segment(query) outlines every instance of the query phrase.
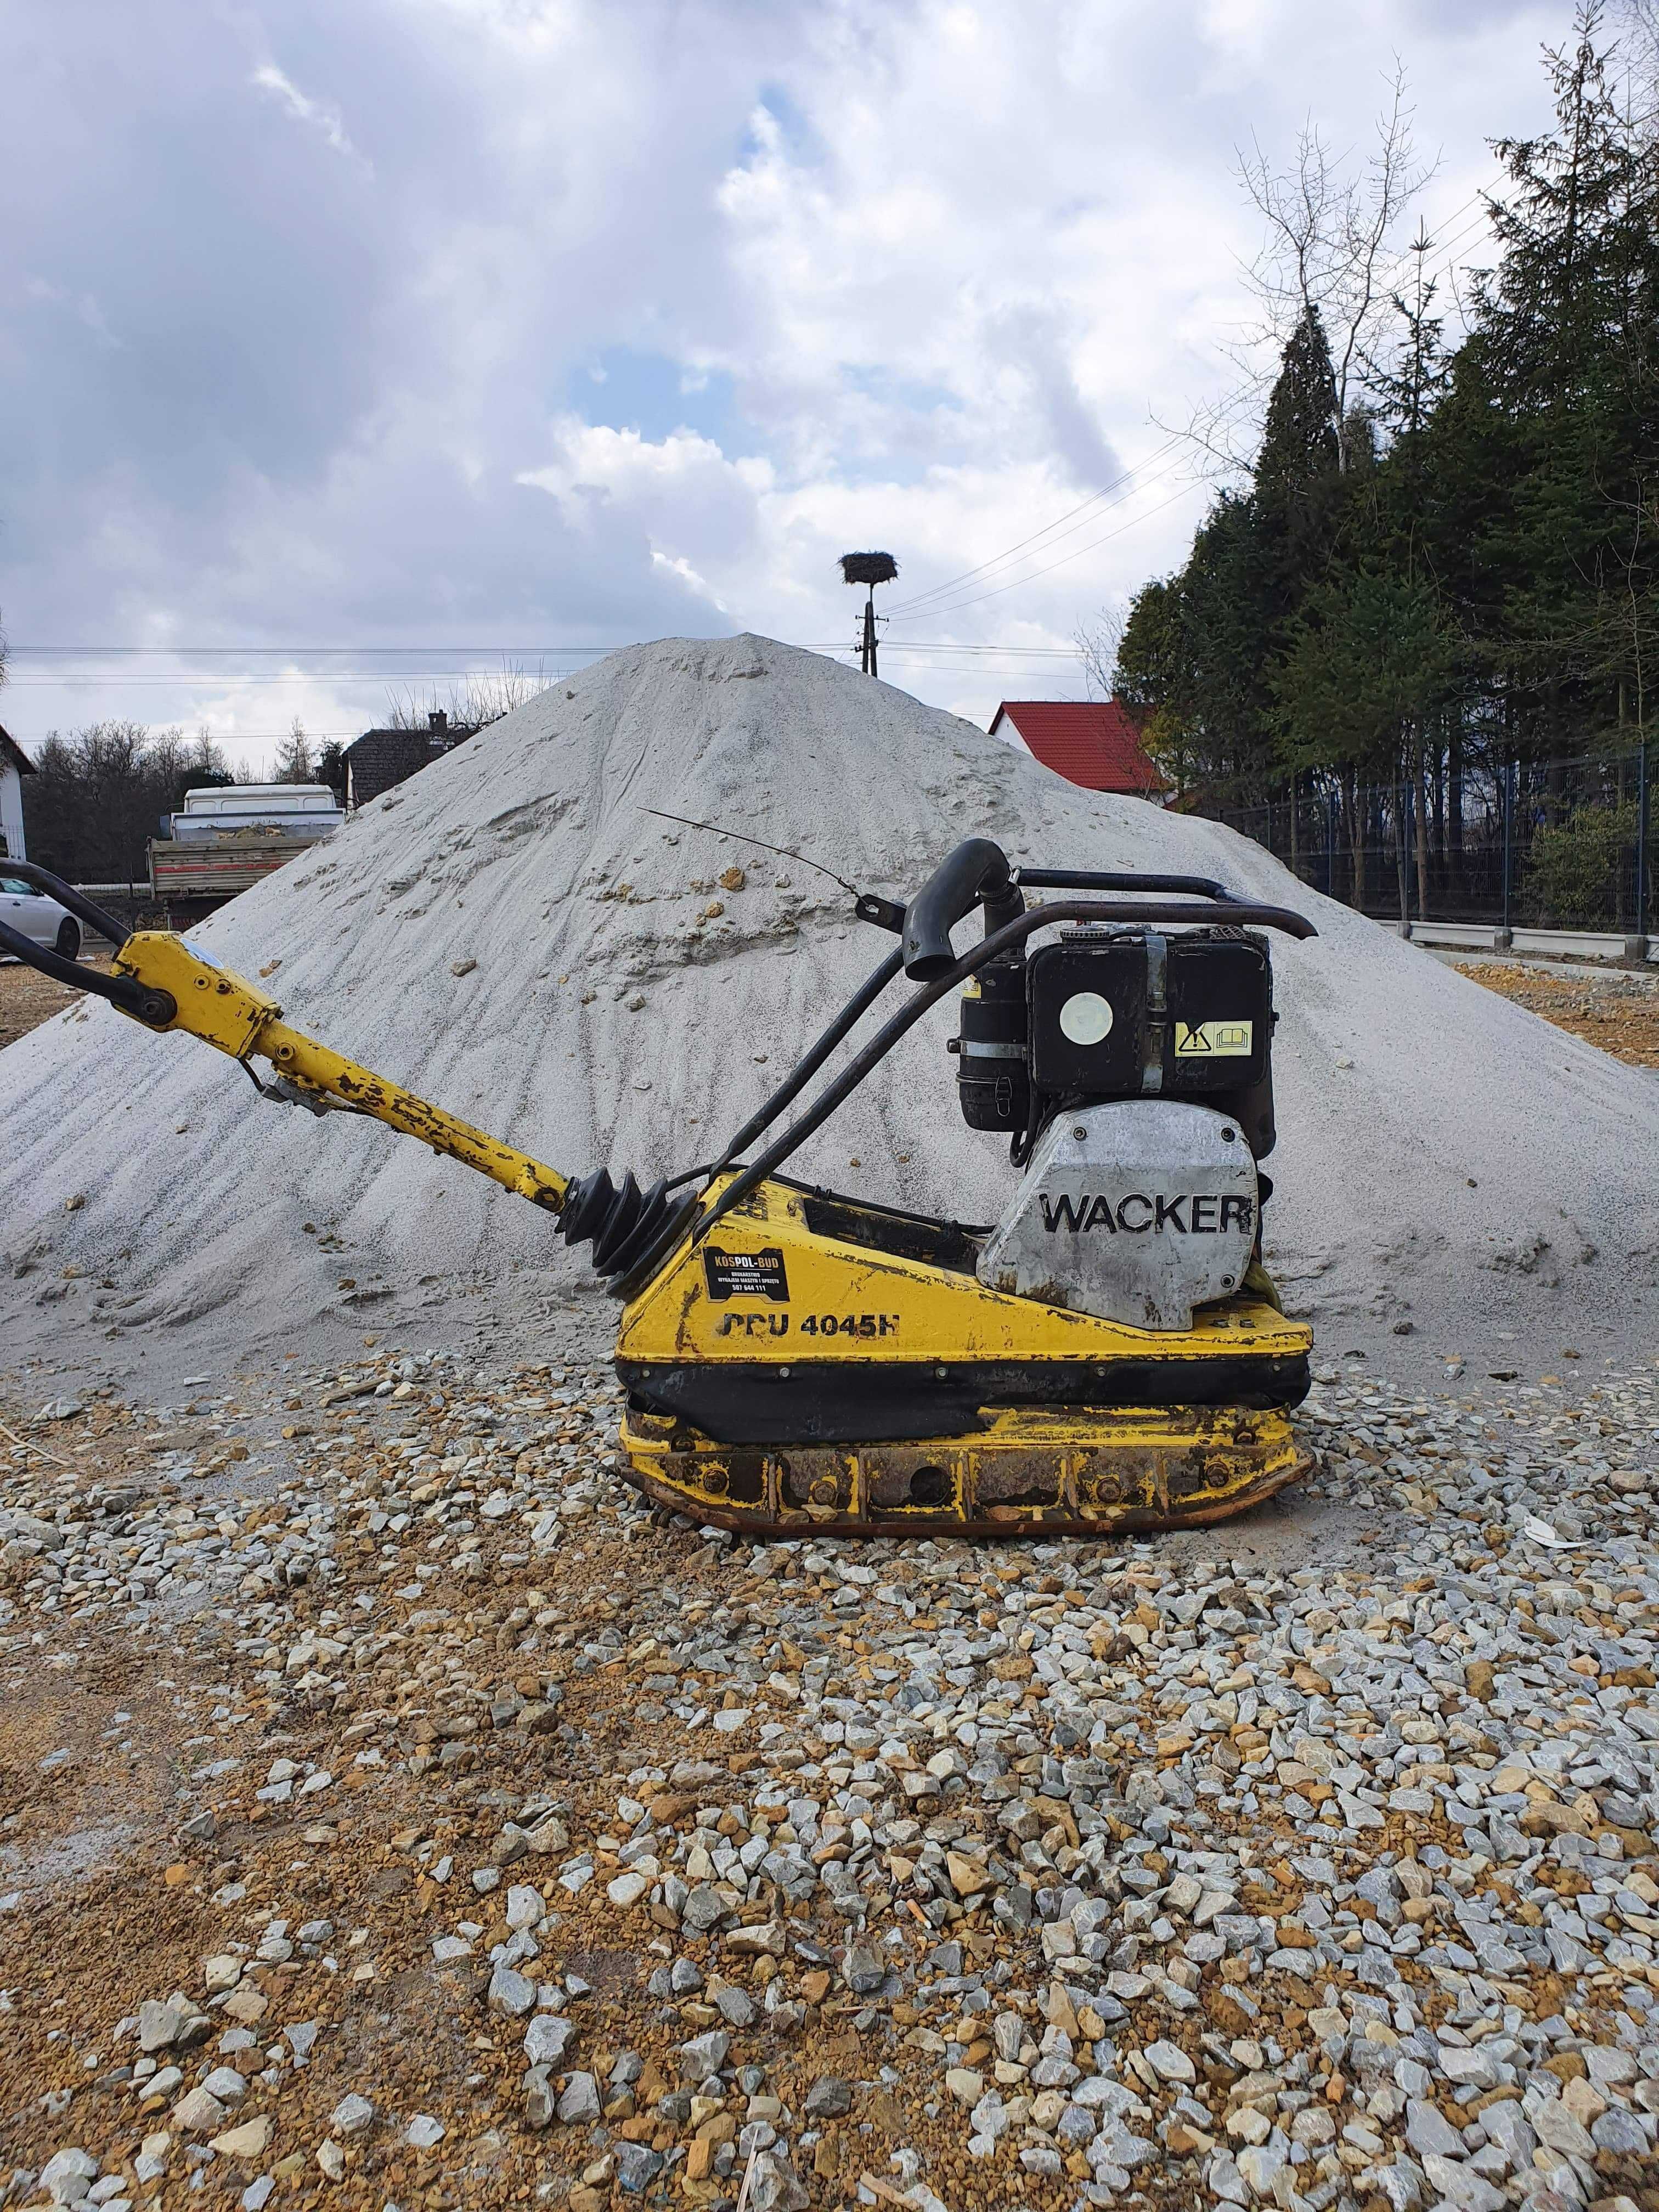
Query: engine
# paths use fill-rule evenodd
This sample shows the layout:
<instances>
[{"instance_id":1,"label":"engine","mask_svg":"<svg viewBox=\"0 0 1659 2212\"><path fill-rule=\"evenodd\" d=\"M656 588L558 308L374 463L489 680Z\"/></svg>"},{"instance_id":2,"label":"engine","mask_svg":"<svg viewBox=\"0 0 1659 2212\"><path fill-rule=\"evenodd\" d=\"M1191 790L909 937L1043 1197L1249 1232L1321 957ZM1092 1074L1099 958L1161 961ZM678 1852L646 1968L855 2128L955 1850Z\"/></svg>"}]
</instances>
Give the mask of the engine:
<instances>
[{"instance_id":1,"label":"engine","mask_svg":"<svg viewBox=\"0 0 1659 2212\"><path fill-rule=\"evenodd\" d=\"M1261 1206L1272 1187L1257 1169L1275 1142L1270 1058L1273 1015L1268 948L1260 935L1226 926L1167 933L1150 929L1076 928L1029 956L1018 952L988 963L963 996L957 1037L959 1106L970 1127L1007 1132L1024 1178L1011 1206L981 1250L977 1273L988 1286L1146 1329L1188 1329L1194 1309L1236 1293L1259 1246Z\"/></svg>"}]
</instances>

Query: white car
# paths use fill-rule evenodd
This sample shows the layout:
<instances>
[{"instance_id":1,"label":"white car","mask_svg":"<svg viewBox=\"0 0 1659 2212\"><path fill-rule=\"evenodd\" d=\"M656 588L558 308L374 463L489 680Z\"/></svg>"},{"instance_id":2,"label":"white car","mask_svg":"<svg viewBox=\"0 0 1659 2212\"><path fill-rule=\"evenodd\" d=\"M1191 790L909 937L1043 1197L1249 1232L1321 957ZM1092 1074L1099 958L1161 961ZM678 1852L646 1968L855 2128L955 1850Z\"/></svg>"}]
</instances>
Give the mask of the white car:
<instances>
[{"instance_id":1,"label":"white car","mask_svg":"<svg viewBox=\"0 0 1659 2212\"><path fill-rule=\"evenodd\" d=\"M18 878L5 875L3 861L0 861L0 920L15 932L70 959L78 957L82 940L81 925L72 915L55 900Z\"/></svg>"}]
</instances>

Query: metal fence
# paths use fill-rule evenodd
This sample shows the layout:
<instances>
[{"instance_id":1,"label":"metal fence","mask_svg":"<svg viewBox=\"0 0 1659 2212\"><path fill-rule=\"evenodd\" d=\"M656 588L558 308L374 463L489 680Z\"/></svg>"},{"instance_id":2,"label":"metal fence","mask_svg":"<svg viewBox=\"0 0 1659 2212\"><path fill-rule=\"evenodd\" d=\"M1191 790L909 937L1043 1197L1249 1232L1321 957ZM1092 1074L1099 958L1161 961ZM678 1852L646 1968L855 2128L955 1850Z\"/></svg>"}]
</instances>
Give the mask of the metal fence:
<instances>
[{"instance_id":1,"label":"metal fence","mask_svg":"<svg viewBox=\"0 0 1659 2212\"><path fill-rule=\"evenodd\" d=\"M74 887L131 929L166 926L165 914L155 898L147 880L130 879L125 881L78 884Z\"/></svg>"},{"instance_id":2,"label":"metal fence","mask_svg":"<svg viewBox=\"0 0 1659 2212\"><path fill-rule=\"evenodd\" d=\"M1518 927L1615 933L1635 957L1647 951L1658 850L1650 748L1643 744L1626 750L1572 758L1436 763L1414 777L1392 784L1361 783L1315 772L1298 779L1295 789L1253 805L1200 802L1195 811L1224 822L1266 847L1311 886L1381 920L1491 925L1496 936Z\"/></svg>"}]
</instances>

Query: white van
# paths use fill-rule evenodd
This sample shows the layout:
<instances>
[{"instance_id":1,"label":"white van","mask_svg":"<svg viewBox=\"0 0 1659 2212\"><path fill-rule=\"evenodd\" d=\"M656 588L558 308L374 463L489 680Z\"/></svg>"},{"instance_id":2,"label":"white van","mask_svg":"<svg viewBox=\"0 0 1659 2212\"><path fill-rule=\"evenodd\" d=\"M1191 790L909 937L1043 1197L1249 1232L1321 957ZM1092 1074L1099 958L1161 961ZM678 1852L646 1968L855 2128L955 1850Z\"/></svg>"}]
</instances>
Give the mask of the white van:
<instances>
[{"instance_id":1,"label":"white van","mask_svg":"<svg viewBox=\"0 0 1659 2212\"><path fill-rule=\"evenodd\" d=\"M331 787L319 784L244 784L186 790L183 809L170 817L171 836L177 842L196 842L247 830L271 830L307 842L327 836L340 827L345 817Z\"/></svg>"}]
</instances>

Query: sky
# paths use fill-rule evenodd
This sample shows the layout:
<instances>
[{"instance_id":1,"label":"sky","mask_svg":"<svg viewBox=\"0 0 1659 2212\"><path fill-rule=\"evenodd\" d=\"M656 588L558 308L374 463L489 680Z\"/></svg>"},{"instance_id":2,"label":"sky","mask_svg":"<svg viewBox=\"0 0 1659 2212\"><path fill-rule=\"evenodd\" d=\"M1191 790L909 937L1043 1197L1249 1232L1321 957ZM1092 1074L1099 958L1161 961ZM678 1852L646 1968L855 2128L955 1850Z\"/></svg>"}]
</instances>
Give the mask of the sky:
<instances>
[{"instance_id":1,"label":"sky","mask_svg":"<svg viewBox=\"0 0 1659 2212\"><path fill-rule=\"evenodd\" d=\"M1260 222L1237 182L1241 147L1283 162L1310 122L1343 155L1363 159L1396 60L1407 76L1418 149L1438 166L1418 202L1451 278L1484 248L1478 194L1498 176L1487 138L1538 129L1548 114L1539 51L1570 27L1564 0L289 0L278 9L219 0L13 0L0 233L0 621L11 647L0 720L23 745L103 717L210 728L237 759L264 763L296 714L318 739L383 720L389 693L506 665L553 675L636 639L750 629L847 654L860 604L835 566L846 550L892 550L883 677L985 723L1001 696L1083 696L1077 628L1180 561L1211 490L1173 428L1235 387Z\"/></svg>"}]
</instances>

